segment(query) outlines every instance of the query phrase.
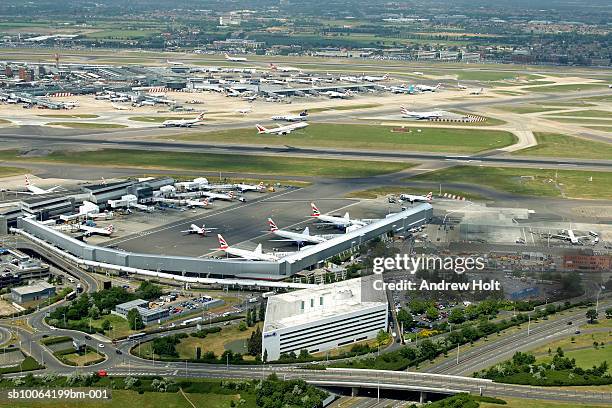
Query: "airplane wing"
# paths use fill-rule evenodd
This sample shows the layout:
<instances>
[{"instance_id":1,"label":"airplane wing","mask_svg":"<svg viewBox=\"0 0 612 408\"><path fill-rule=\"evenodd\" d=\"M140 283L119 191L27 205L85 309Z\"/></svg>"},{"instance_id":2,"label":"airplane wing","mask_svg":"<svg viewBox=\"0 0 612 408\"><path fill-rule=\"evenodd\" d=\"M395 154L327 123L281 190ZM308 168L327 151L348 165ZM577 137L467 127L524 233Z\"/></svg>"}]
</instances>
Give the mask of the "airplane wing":
<instances>
[{"instance_id":1,"label":"airplane wing","mask_svg":"<svg viewBox=\"0 0 612 408\"><path fill-rule=\"evenodd\" d=\"M272 239L268 241L275 242L295 242L299 240L291 239Z\"/></svg>"}]
</instances>

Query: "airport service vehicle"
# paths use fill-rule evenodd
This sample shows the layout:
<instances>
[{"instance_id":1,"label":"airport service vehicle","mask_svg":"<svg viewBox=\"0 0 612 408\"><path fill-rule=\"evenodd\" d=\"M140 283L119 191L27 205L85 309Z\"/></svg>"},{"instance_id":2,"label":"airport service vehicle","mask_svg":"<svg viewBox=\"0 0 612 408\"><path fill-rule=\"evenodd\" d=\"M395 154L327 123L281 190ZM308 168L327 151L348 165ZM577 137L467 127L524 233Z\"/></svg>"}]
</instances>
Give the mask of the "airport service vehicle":
<instances>
[{"instance_id":1,"label":"airport service vehicle","mask_svg":"<svg viewBox=\"0 0 612 408\"><path fill-rule=\"evenodd\" d=\"M306 243L311 243L316 244L321 243L326 241L327 239L323 237L315 235L310 235L309 229L307 226L301 233L280 229L278 228L274 221L270 218L268 218L269 230L272 234L281 238L279 239L273 239L270 241L281 242L293 242L300 246Z\"/></svg>"},{"instance_id":2,"label":"airport service vehicle","mask_svg":"<svg viewBox=\"0 0 612 408\"><path fill-rule=\"evenodd\" d=\"M277 121L283 121L294 122L305 121L307 118L308 114L307 110L303 110L302 112L297 115L282 115L274 116L270 119Z\"/></svg>"},{"instance_id":3,"label":"airport service vehicle","mask_svg":"<svg viewBox=\"0 0 612 408\"><path fill-rule=\"evenodd\" d=\"M410 203L419 202L428 202L432 201L432 199L433 195L431 191L425 196L420 195L402 194L400 196L400 200L405 201L409 201Z\"/></svg>"},{"instance_id":4,"label":"airport service vehicle","mask_svg":"<svg viewBox=\"0 0 612 408\"><path fill-rule=\"evenodd\" d=\"M236 248L229 246L225 240L222 235L218 234L219 245L218 249L225 252L226 254L231 255L247 260L275 261L279 259L276 255L268 254L263 253L262 247L259 243L255 250L252 251L243 249Z\"/></svg>"},{"instance_id":5,"label":"airport service vehicle","mask_svg":"<svg viewBox=\"0 0 612 408\"><path fill-rule=\"evenodd\" d=\"M400 106L401 110L401 116L404 118L414 119L418 120L422 120L437 119L446 115L448 115L446 112L437 110L435 111L412 111L407 108L403 106Z\"/></svg>"},{"instance_id":6,"label":"airport service vehicle","mask_svg":"<svg viewBox=\"0 0 612 408\"><path fill-rule=\"evenodd\" d=\"M203 236L207 236L207 233L211 232L218 229L219 228L208 228L203 225L200 227L195 224L191 224L189 229L180 231L183 233L190 234L197 234Z\"/></svg>"},{"instance_id":7,"label":"airport service vehicle","mask_svg":"<svg viewBox=\"0 0 612 408\"><path fill-rule=\"evenodd\" d=\"M311 217L315 217L319 220L321 224L326 224L333 225L340 228L346 228L354 225L359 226L363 226L367 224L361 220L351 219L347 211L343 217L323 215L314 203L311 203L312 212Z\"/></svg>"},{"instance_id":8,"label":"airport service vehicle","mask_svg":"<svg viewBox=\"0 0 612 408\"><path fill-rule=\"evenodd\" d=\"M299 122L283 126L277 126L279 127L269 129L257 124L256 127L258 131L258 134L268 134L285 135L289 134L295 130L304 128L308 126L308 122Z\"/></svg>"},{"instance_id":9,"label":"airport service vehicle","mask_svg":"<svg viewBox=\"0 0 612 408\"><path fill-rule=\"evenodd\" d=\"M225 55L225 59L228 61L235 62L243 62L247 61L247 58L243 57L230 56L230 55L226 53Z\"/></svg>"},{"instance_id":10,"label":"airport service vehicle","mask_svg":"<svg viewBox=\"0 0 612 408\"><path fill-rule=\"evenodd\" d=\"M200 113L196 118L192 119L179 119L167 120L161 123L161 127L191 127L200 123L204 118L204 113Z\"/></svg>"},{"instance_id":11,"label":"airport service vehicle","mask_svg":"<svg viewBox=\"0 0 612 408\"><path fill-rule=\"evenodd\" d=\"M114 229L113 225L110 225L104 228L95 227L86 225L87 224L80 224L78 229L85 232L85 236L98 235L109 236L113 233Z\"/></svg>"}]
</instances>

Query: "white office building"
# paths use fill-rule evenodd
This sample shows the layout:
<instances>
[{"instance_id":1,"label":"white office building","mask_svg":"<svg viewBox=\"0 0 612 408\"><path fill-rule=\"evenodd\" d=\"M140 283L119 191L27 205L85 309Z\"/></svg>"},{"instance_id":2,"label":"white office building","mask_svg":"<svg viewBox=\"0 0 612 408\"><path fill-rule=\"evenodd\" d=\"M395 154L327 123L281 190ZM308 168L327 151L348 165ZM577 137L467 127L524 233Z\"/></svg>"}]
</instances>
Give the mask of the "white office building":
<instances>
[{"instance_id":1,"label":"white office building","mask_svg":"<svg viewBox=\"0 0 612 408\"><path fill-rule=\"evenodd\" d=\"M278 360L282 354L293 352L297 354L304 348L310 353L321 352L365 340L375 338L379 330L387 330L388 322L388 305L385 292L373 290L370 277L353 279L273 296L268 299L265 321L262 336L262 351L267 351L268 361Z\"/></svg>"}]
</instances>

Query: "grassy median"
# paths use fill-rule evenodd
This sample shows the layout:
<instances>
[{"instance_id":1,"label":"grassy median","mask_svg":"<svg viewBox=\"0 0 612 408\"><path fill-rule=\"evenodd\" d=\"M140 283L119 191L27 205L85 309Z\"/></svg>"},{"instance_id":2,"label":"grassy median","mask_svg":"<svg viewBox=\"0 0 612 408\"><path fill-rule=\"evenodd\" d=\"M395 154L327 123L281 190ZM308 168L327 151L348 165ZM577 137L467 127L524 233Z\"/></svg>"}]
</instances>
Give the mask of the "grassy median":
<instances>
[{"instance_id":1,"label":"grassy median","mask_svg":"<svg viewBox=\"0 0 612 408\"><path fill-rule=\"evenodd\" d=\"M54 152L44 157L28 158L20 157L15 150L0 151L0 159L9 160L17 160L25 162L50 162L94 166L132 167L140 169L154 169L193 170L211 172L218 172L249 173L267 175L275 175L349 178L350 177L367 177L401 171L415 165L411 163L305 158L272 155L268 156L199 153L159 151L155 152L148 151L115 149L104 149L93 151L82 151L76 152L70 151Z\"/></svg>"},{"instance_id":2,"label":"grassy median","mask_svg":"<svg viewBox=\"0 0 612 408\"><path fill-rule=\"evenodd\" d=\"M566 135L550 133L534 133L538 143L536 146L521 150L513 153L515 155L543 156L548 157L563 157L593 159L602 159L607 160L612 158L612 144L608 143L592 141Z\"/></svg>"},{"instance_id":3,"label":"grassy median","mask_svg":"<svg viewBox=\"0 0 612 408\"><path fill-rule=\"evenodd\" d=\"M473 153L491 149L501 148L515 143L517 139L514 135L506 131L424 127L416 124L405 127L400 132L399 127L368 125L334 124L312 124L306 128L298 130L284 136L266 135L258 135L255 127L220 131L174 134L163 137L168 139L198 142L216 142L269 145L279 146L343 148L370 150L448 152L455 153Z\"/></svg>"}]
</instances>

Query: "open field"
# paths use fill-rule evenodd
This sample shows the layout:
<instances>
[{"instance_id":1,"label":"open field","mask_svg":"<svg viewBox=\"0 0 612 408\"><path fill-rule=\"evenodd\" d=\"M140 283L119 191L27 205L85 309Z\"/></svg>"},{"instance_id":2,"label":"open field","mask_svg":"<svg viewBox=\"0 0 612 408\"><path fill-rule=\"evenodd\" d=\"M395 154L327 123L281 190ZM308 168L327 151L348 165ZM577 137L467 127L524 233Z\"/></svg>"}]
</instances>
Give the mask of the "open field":
<instances>
[{"instance_id":1,"label":"open field","mask_svg":"<svg viewBox=\"0 0 612 408\"><path fill-rule=\"evenodd\" d=\"M12 167L8 167L0 166L0 178L3 177L11 176L28 173L29 170L24 168Z\"/></svg>"},{"instance_id":2,"label":"open field","mask_svg":"<svg viewBox=\"0 0 612 408\"><path fill-rule=\"evenodd\" d=\"M582 110L580 111L575 111L555 113L554 116L568 116L575 117L596 118L608 118L608 119L612 118L612 112L605 111L599 110Z\"/></svg>"},{"instance_id":3,"label":"open field","mask_svg":"<svg viewBox=\"0 0 612 408\"><path fill-rule=\"evenodd\" d=\"M167 136L166 139L193 141L209 141L226 142L230 139L232 143L257 144L283 146L287 145L299 147L320 147L361 149L396 150L471 153L508 146L516 142L516 137L508 132L495 130L443 128L412 126L405 126L406 131L398 132L393 132L394 127L386 126L331 124L313 124L308 127L283 136L263 135L257 135L255 131L249 128L221 131L217 131Z\"/></svg>"},{"instance_id":4,"label":"open field","mask_svg":"<svg viewBox=\"0 0 612 408\"><path fill-rule=\"evenodd\" d=\"M501 191L522 195L546 197L559 197L591 199L612 199L612 191L609 187L612 183L612 172L581 171L565 170L553 170L522 168L498 168L467 166L458 166L456 167L420 175L407 179L409 181L427 181L441 183L458 183L482 185Z\"/></svg>"},{"instance_id":5,"label":"open field","mask_svg":"<svg viewBox=\"0 0 612 408\"><path fill-rule=\"evenodd\" d=\"M544 86L528 86L521 89L532 92L564 92L586 90L590 90L603 89L607 87L607 84L603 83L586 83L582 84L567 84Z\"/></svg>"},{"instance_id":6,"label":"open field","mask_svg":"<svg viewBox=\"0 0 612 408\"><path fill-rule=\"evenodd\" d=\"M187 358L191 359L195 358L195 350L198 346L202 348L202 353L209 351L213 351L216 356L220 356L226 349L233 349L237 346L229 343L240 342L245 342L250 337L252 332L256 330L256 326L251 327L244 331L239 331L237 324L229 326L224 326L220 332L216 333L207 334L205 338L201 339L196 337L189 337L182 340L180 344L176 346L180 358ZM240 352L245 355L245 350Z\"/></svg>"},{"instance_id":7,"label":"open field","mask_svg":"<svg viewBox=\"0 0 612 408\"><path fill-rule=\"evenodd\" d=\"M14 408L98 408L102 406L127 407L160 408L193 408L192 402L196 407L219 408L225 408L230 406L230 401L234 400L236 402L241 398L237 395L211 394L212 393L200 394L187 394L187 397L192 403L186 400L184 396L178 393L145 392L141 394L135 391L121 390L112 390L112 403L108 404L97 400L80 400L77 402L70 402L58 400L48 400L44 401L30 400L23 402L0 403L0 407ZM250 397L245 404L239 406L247 408L255 407L255 401Z\"/></svg>"},{"instance_id":8,"label":"open field","mask_svg":"<svg viewBox=\"0 0 612 408\"><path fill-rule=\"evenodd\" d=\"M49 118L70 118L91 119L99 117L98 115L94 114L40 114L42 115L37 115L37 116Z\"/></svg>"},{"instance_id":9,"label":"open field","mask_svg":"<svg viewBox=\"0 0 612 408\"><path fill-rule=\"evenodd\" d=\"M0 151L0 159L39 162L51 162L89 165L134 167L141 170L158 168L224 172L251 173L274 175L279 174L301 176L340 177L366 177L400 171L415 165L411 163L402 163L374 161L320 159L273 156L207 154L172 152L145 152L137 150L104 149L96 151L63 152L54 152L44 157L28 158L20 157L16 151Z\"/></svg>"},{"instance_id":10,"label":"open field","mask_svg":"<svg viewBox=\"0 0 612 408\"><path fill-rule=\"evenodd\" d=\"M543 119L551 120L553 121L565 123L573 123L579 125L586 124L595 125L612 126L612 120L600 119L590 118L568 117L559 117L551 115L552 116L542 116Z\"/></svg>"},{"instance_id":11,"label":"open field","mask_svg":"<svg viewBox=\"0 0 612 408\"><path fill-rule=\"evenodd\" d=\"M605 132L612 132L612 126L583 126L583 127L594 130Z\"/></svg>"},{"instance_id":12,"label":"open field","mask_svg":"<svg viewBox=\"0 0 612 408\"><path fill-rule=\"evenodd\" d=\"M195 114L190 115L174 116L139 116L129 117L128 120L140 122L153 123L159 123L163 122L167 120L177 120L189 118L194 118Z\"/></svg>"},{"instance_id":13,"label":"open field","mask_svg":"<svg viewBox=\"0 0 612 408\"><path fill-rule=\"evenodd\" d=\"M553 157L564 157L593 159L610 159L612 156L612 144L591 141L575 137L558 134L548 133L534 133L539 145L512 153L516 155L544 156Z\"/></svg>"},{"instance_id":14,"label":"open field","mask_svg":"<svg viewBox=\"0 0 612 408\"><path fill-rule=\"evenodd\" d=\"M503 399L508 403L506 405L502 405L484 402L480 402L480 408L498 408L502 407L509 408L574 408L577 406L572 403L552 402L530 399L508 398L504 397ZM601 408L610 407L607 405L601 405L581 404L580 408Z\"/></svg>"},{"instance_id":15,"label":"open field","mask_svg":"<svg viewBox=\"0 0 612 408\"><path fill-rule=\"evenodd\" d=\"M49 122L44 125L51 126L59 126L72 128L93 129L99 129L120 128L125 128L128 126L118 124L106 123L82 122Z\"/></svg>"},{"instance_id":16,"label":"open field","mask_svg":"<svg viewBox=\"0 0 612 408\"><path fill-rule=\"evenodd\" d=\"M527 106L498 106L494 109L504 110L503 111L520 114L525 114L542 112L553 111L560 109L555 107L551 107L535 106L529 105Z\"/></svg>"},{"instance_id":17,"label":"open field","mask_svg":"<svg viewBox=\"0 0 612 408\"><path fill-rule=\"evenodd\" d=\"M328 107L312 108L308 109L308 112L313 113L317 113L329 111L339 111L350 110L367 109L371 108L380 107L382 104L372 103L365 103L363 104L341 105ZM297 114L301 112L301 110L296 110L291 113Z\"/></svg>"}]
</instances>

